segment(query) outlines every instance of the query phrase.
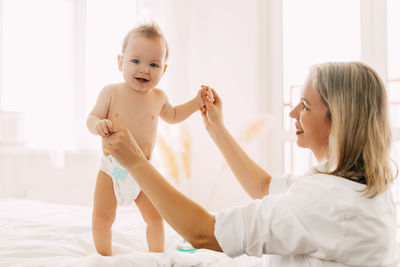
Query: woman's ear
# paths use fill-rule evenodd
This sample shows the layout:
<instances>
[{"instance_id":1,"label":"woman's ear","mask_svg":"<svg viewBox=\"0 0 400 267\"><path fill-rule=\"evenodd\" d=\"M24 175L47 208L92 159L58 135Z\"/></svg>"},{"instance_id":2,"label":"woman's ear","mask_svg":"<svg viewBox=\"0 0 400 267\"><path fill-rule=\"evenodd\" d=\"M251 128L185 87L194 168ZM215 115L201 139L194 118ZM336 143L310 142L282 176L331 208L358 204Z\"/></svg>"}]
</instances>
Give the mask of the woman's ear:
<instances>
[{"instance_id":1,"label":"woman's ear","mask_svg":"<svg viewBox=\"0 0 400 267\"><path fill-rule=\"evenodd\" d=\"M163 70L163 74L164 74L166 70L168 65L166 63Z\"/></svg>"},{"instance_id":2,"label":"woman's ear","mask_svg":"<svg viewBox=\"0 0 400 267\"><path fill-rule=\"evenodd\" d=\"M123 61L123 56L122 55L118 55L118 67L119 71L122 71L123 67L122 69Z\"/></svg>"}]
</instances>

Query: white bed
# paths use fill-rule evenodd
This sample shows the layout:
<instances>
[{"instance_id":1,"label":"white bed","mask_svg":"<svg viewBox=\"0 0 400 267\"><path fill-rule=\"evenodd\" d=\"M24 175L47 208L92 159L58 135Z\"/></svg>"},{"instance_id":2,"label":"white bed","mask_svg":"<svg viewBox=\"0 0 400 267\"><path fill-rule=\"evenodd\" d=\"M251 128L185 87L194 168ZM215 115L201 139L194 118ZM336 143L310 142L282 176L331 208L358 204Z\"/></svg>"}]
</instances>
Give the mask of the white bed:
<instances>
[{"instance_id":1,"label":"white bed","mask_svg":"<svg viewBox=\"0 0 400 267\"><path fill-rule=\"evenodd\" d=\"M166 253L148 253L145 240L145 225L136 208L118 207L117 218L113 228L113 249L116 256L110 257L103 257L96 253L92 240L91 229L91 207L55 204L23 199L0 199L0 266L120 266L144 266L148 267L157 266L227 266L254 267L263 266L265 259L245 256L232 259L220 253L208 250L198 250L193 253L176 251L176 243L180 238L176 232L166 224Z\"/></svg>"}]
</instances>

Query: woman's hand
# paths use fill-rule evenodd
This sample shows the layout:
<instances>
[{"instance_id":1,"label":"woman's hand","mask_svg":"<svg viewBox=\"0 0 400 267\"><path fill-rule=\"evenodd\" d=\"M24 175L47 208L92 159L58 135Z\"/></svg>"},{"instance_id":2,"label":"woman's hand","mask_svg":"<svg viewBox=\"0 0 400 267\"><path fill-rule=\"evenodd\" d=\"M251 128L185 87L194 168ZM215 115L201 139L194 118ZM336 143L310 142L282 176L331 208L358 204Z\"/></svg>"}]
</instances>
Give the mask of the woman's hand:
<instances>
[{"instance_id":1,"label":"woman's hand","mask_svg":"<svg viewBox=\"0 0 400 267\"><path fill-rule=\"evenodd\" d=\"M145 156L134 138L129 131L130 130L114 127L113 132L108 137L104 137L103 144L103 149L106 153L110 153L123 167L127 169L130 167L143 160L147 161Z\"/></svg>"},{"instance_id":2,"label":"woman's hand","mask_svg":"<svg viewBox=\"0 0 400 267\"><path fill-rule=\"evenodd\" d=\"M220 126L223 125L222 110L222 102L220 98L214 89L210 88L207 86L202 85L202 89L204 89L202 95L203 100L205 104L205 109L204 107L201 111L204 123L206 128L210 133ZM211 94L206 94L207 90L211 90Z\"/></svg>"}]
</instances>

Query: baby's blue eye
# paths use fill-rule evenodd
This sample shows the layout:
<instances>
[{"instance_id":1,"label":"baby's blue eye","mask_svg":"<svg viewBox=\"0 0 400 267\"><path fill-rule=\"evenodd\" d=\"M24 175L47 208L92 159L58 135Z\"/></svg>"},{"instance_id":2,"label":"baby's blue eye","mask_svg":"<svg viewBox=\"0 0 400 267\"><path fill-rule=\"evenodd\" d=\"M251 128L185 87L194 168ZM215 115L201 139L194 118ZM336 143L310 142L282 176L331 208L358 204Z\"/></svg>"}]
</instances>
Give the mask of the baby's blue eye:
<instances>
[{"instance_id":1,"label":"baby's blue eye","mask_svg":"<svg viewBox=\"0 0 400 267\"><path fill-rule=\"evenodd\" d=\"M155 63L151 63L150 65L152 68L156 68L159 66Z\"/></svg>"},{"instance_id":2,"label":"baby's blue eye","mask_svg":"<svg viewBox=\"0 0 400 267\"><path fill-rule=\"evenodd\" d=\"M139 64L141 62L137 59L133 59L132 62L136 64Z\"/></svg>"}]
</instances>

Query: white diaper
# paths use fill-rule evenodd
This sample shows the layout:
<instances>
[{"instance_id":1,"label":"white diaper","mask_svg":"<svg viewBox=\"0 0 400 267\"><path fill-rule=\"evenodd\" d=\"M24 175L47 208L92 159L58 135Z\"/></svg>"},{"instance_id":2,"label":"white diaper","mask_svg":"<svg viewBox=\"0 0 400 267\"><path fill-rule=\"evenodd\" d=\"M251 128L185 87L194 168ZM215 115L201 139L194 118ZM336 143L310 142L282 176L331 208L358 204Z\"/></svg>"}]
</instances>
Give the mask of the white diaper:
<instances>
[{"instance_id":1,"label":"white diaper","mask_svg":"<svg viewBox=\"0 0 400 267\"><path fill-rule=\"evenodd\" d=\"M101 161L100 169L104 172L109 175L113 183L114 192L118 205L131 206L139 194L141 189L135 180L128 171L123 168L117 161L117 160L110 155L106 157L103 154Z\"/></svg>"}]
</instances>

